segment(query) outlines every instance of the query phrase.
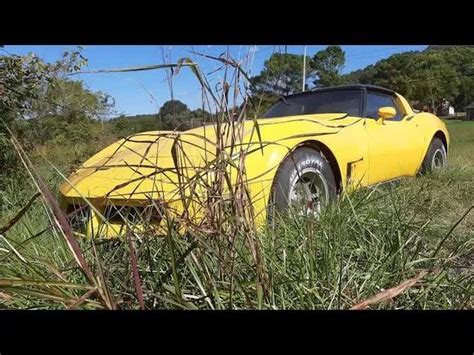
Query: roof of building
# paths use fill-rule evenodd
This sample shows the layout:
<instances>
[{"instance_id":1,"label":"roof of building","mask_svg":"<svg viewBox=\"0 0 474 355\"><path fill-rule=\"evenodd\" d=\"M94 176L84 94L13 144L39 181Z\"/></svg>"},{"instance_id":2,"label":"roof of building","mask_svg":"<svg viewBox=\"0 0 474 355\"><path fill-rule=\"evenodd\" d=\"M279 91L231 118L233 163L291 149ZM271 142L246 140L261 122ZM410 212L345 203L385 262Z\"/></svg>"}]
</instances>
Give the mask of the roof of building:
<instances>
[{"instance_id":1,"label":"roof of building","mask_svg":"<svg viewBox=\"0 0 474 355\"><path fill-rule=\"evenodd\" d=\"M467 106L466 105L466 109L470 109L474 108L474 100L472 103Z\"/></svg>"}]
</instances>

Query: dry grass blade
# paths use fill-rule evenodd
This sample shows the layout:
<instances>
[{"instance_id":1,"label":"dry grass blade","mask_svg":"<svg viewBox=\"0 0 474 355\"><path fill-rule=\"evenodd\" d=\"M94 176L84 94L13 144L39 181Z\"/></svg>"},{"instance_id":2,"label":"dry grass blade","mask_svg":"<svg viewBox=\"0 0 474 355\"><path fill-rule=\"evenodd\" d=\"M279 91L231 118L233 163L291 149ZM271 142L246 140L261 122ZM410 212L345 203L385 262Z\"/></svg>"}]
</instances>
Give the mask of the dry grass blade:
<instances>
[{"instance_id":1,"label":"dry grass blade","mask_svg":"<svg viewBox=\"0 0 474 355\"><path fill-rule=\"evenodd\" d=\"M134 286L137 297L140 307L140 309L144 310L145 306L143 296L143 291L137 264L137 258L136 251L133 245L133 242L131 238L130 233L127 233L126 236L128 244L130 251L130 258L133 276Z\"/></svg>"},{"instance_id":2,"label":"dry grass blade","mask_svg":"<svg viewBox=\"0 0 474 355\"><path fill-rule=\"evenodd\" d=\"M0 287L4 287L25 286L59 286L69 288L88 289L92 287L78 284L74 284L65 282L49 281L48 280L42 281L33 280L15 279L0 279Z\"/></svg>"},{"instance_id":3,"label":"dry grass blade","mask_svg":"<svg viewBox=\"0 0 474 355\"><path fill-rule=\"evenodd\" d=\"M39 191L32 196L27 204L20 210L16 216L12 219L4 226L0 228L0 234L4 234L6 232L16 224L27 211L31 206L36 199L40 195Z\"/></svg>"},{"instance_id":4,"label":"dry grass blade","mask_svg":"<svg viewBox=\"0 0 474 355\"><path fill-rule=\"evenodd\" d=\"M89 71L81 71L70 73L69 76L80 74L86 74L107 73L131 72L140 71L153 70L157 69L172 68L177 68L181 66L195 66L196 64L192 62L187 62L181 63L176 64L166 64L152 65L135 67L123 68L109 69L105 69Z\"/></svg>"},{"instance_id":5,"label":"dry grass blade","mask_svg":"<svg viewBox=\"0 0 474 355\"><path fill-rule=\"evenodd\" d=\"M410 279L403 282L397 286L384 291L379 293L372 297L357 304L350 308L350 310L360 310L365 309L371 305L373 305L383 301L391 299L403 293L404 291L413 286L429 272L425 270L421 272L415 277Z\"/></svg>"},{"instance_id":6,"label":"dry grass blade","mask_svg":"<svg viewBox=\"0 0 474 355\"><path fill-rule=\"evenodd\" d=\"M70 309L74 309L76 308L89 298L93 293L97 291L97 288L94 288L89 290L85 293L72 304L67 308Z\"/></svg>"},{"instance_id":7,"label":"dry grass blade","mask_svg":"<svg viewBox=\"0 0 474 355\"><path fill-rule=\"evenodd\" d=\"M58 296L51 293L47 293L18 287L11 288L7 287L6 289L11 293L13 294L20 295L24 295L35 298L36 299L41 299L53 301L61 303L66 303L71 301L66 297Z\"/></svg>"},{"instance_id":8,"label":"dry grass blade","mask_svg":"<svg viewBox=\"0 0 474 355\"><path fill-rule=\"evenodd\" d=\"M25 167L30 173L33 178L34 176L35 183L47 205L52 211L55 221L60 229L62 230L66 238L67 243L73 254L77 262L86 276L91 282L95 283L95 280L89 267L86 263L84 257L74 236L71 228L64 213L60 208L58 203L49 189L38 175L34 174L35 170L31 163L25 156L22 148L12 134L12 138L11 140Z\"/></svg>"},{"instance_id":9,"label":"dry grass blade","mask_svg":"<svg viewBox=\"0 0 474 355\"><path fill-rule=\"evenodd\" d=\"M0 299L2 299L6 301L8 301L12 299L12 296L9 295L3 292L0 292Z\"/></svg>"},{"instance_id":10,"label":"dry grass blade","mask_svg":"<svg viewBox=\"0 0 474 355\"><path fill-rule=\"evenodd\" d=\"M21 255L18 251L9 241L5 236L1 235L0 236L5 242L11 250L23 263L27 263L26 259Z\"/></svg>"}]
</instances>

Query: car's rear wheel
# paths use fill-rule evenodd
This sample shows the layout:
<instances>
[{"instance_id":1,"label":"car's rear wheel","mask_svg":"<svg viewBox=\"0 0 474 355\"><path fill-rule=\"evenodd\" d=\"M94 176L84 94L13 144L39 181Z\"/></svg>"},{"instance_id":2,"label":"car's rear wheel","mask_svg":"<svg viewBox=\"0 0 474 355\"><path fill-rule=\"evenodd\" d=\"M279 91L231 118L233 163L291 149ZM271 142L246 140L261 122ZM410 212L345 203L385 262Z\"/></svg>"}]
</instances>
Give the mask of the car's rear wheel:
<instances>
[{"instance_id":1,"label":"car's rear wheel","mask_svg":"<svg viewBox=\"0 0 474 355\"><path fill-rule=\"evenodd\" d=\"M310 216L308 215L318 216L324 207L336 198L337 192L337 188L335 178L333 172L329 163L321 153L311 148L303 147L298 149L288 156L281 164L276 174L272 189L272 198L270 202L270 209L269 214L270 220L274 217L275 213L281 213L291 209L302 215Z\"/></svg>"},{"instance_id":2,"label":"car's rear wheel","mask_svg":"<svg viewBox=\"0 0 474 355\"><path fill-rule=\"evenodd\" d=\"M447 153L444 144L440 138L434 137L430 145L427 153L422 164L421 172L424 173L434 171L442 168L447 165Z\"/></svg>"}]
</instances>

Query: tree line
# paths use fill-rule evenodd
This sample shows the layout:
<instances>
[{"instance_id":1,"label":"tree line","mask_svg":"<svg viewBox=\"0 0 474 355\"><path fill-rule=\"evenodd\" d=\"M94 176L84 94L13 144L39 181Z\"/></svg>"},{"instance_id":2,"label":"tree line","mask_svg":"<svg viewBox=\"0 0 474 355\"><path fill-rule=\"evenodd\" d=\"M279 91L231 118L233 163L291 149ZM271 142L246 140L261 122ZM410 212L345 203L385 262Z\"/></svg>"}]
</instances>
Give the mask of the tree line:
<instances>
[{"instance_id":1,"label":"tree line","mask_svg":"<svg viewBox=\"0 0 474 355\"><path fill-rule=\"evenodd\" d=\"M114 133L121 135L127 135L140 132L159 130L178 130L182 131L200 126L204 124L212 122L212 114L206 110L200 109L193 110L189 109L187 105L180 101L172 99L165 102L156 114L147 114L127 116L122 114L118 117L111 119L109 123L112 125Z\"/></svg>"}]
</instances>

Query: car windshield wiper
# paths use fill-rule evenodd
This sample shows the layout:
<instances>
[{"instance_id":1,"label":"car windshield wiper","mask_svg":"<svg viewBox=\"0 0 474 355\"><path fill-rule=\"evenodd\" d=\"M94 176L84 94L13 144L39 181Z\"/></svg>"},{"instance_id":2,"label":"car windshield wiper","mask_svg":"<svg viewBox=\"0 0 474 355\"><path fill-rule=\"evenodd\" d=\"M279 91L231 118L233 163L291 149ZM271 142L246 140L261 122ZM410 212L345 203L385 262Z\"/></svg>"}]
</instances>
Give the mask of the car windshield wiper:
<instances>
[{"instance_id":1,"label":"car windshield wiper","mask_svg":"<svg viewBox=\"0 0 474 355\"><path fill-rule=\"evenodd\" d=\"M281 96L280 99L282 101L286 104L290 106L293 106L294 104L289 103L284 96Z\"/></svg>"},{"instance_id":2,"label":"car windshield wiper","mask_svg":"<svg viewBox=\"0 0 474 355\"><path fill-rule=\"evenodd\" d=\"M304 110L305 106L300 104L291 103L283 96L281 96L280 99L283 102L287 105L291 107L297 106L301 107L301 112L300 110L299 114L304 114Z\"/></svg>"}]
</instances>

